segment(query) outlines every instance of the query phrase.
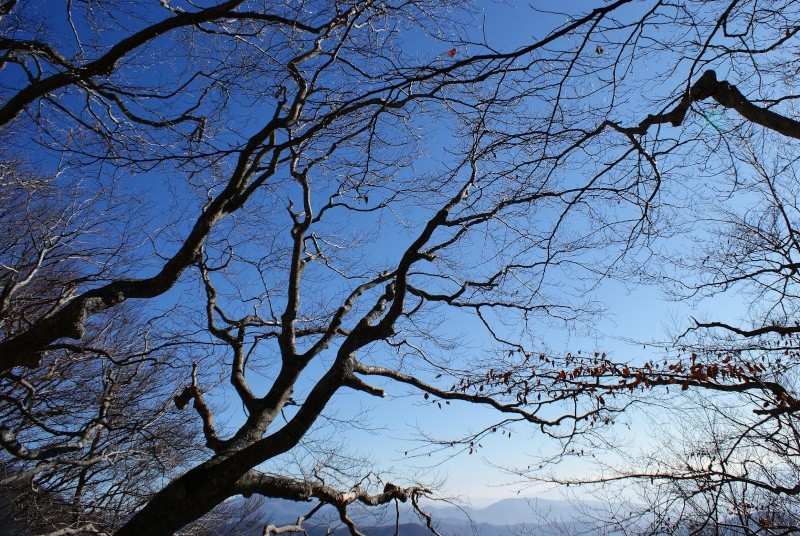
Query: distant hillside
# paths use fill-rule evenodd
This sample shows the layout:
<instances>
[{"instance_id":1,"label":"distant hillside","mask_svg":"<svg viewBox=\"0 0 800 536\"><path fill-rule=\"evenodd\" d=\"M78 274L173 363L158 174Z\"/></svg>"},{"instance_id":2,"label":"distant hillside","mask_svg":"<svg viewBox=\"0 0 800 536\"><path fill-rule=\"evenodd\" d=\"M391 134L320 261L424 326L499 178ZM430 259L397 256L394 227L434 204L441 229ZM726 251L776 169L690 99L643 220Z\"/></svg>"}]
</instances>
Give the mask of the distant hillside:
<instances>
[{"instance_id":1,"label":"distant hillside","mask_svg":"<svg viewBox=\"0 0 800 536\"><path fill-rule=\"evenodd\" d=\"M572 522L578 520L581 516L581 511L594 507L600 507L602 503L584 502L576 504L561 500L550 500L538 498L511 498L501 500L483 508L478 509L466 507L459 508L451 506L433 508L438 519L451 523L455 522L462 523L471 520L475 523L482 524L506 525L513 524L541 524L545 522Z\"/></svg>"},{"instance_id":2,"label":"distant hillside","mask_svg":"<svg viewBox=\"0 0 800 536\"><path fill-rule=\"evenodd\" d=\"M539 536L553 536L566 534L599 535L591 526L580 522L581 510L600 504L583 503L574 505L566 501L526 498L504 499L479 510L467 507L441 506L435 503L428 503L423 507L432 515L436 529L446 536L501 536L524 533ZM380 510L371 509L363 511L354 510L352 516L366 536L394 536L396 531L394 506ZM299 516L307 514L315 504L269 499L261 507L264 523L283 524L294 523ZM328 534L329 528L335 528L334 536L344 536L348 533L333 509L326 507L316 513L305 525L310 536L322 536ZM431 534L408 505L403 505L400 514L399 535L404 536L422 536ZM263 524L253 528L252 536L260 535L263 528Z\"/></svg>"},{"instance_id":3,"label":"distant hillside","mask_svg":"<svg viewBox=\"0 0 800 536\"><path fill-rule=\"evenodd\" d=\"M534 536L562 536L569 534L592 536L591 528L576 524L561 526L533 525L522 525L500 526L485 524L480 524L473 526L455 526L445 525L436 527L439 532L446 536L503 536L527 534ZM431 536L431 532L424 525L406 523L399 526L398 536ZM393 525L363 528L362 532L367 536L394 536L397 528ZM319 527L307 532L312 536L326 536L326 529ZM347 529L342 527L333 532L334 536L349 536Z\"/></svg>"}]
</instances>

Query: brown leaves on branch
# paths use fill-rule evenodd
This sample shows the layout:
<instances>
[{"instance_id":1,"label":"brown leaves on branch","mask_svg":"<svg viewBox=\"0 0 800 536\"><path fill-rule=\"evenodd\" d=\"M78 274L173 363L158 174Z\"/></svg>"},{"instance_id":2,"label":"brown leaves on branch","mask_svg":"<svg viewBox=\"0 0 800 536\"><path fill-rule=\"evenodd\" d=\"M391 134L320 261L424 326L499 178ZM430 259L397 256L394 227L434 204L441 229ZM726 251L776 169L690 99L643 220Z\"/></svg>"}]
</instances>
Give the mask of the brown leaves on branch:
<instances>
[{"instance_id":1,"label":"brown leaves on branch","mask_svg":"<svg viewBox=\"0 0 800 536\"><path fill-rule=\"evenodd\" d=\"M767 394L772 401L764 406L774 405L778 411L800 406L800 402L772 378L780 372L780 367L765 360L761 362L721 353L701 357L696 353L691 353L686 360L682 357L657 363L651 360L637 366L630 363L619 363L598 352L591 357L569 354L562 358L539 356L540 364L501 370L491 369L480 377L462 378L451 388L452 392L513 396L521 405L539 405L553 403L573 397L590 396L602 407L608 403L606 396L679 385L683 391L693 387L723 392L740 392L759 391Z\"/></svg>"}]
</instances>

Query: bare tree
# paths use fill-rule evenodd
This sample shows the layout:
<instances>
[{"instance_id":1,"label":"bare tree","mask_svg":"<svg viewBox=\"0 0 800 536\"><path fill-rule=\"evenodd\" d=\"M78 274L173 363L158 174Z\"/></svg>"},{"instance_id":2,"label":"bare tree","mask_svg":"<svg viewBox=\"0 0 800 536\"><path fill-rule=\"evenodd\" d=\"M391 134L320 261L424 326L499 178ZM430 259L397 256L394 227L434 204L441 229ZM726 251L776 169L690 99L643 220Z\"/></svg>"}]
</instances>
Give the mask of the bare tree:
<instances>
[{"instance_id":1,"label":"bare tree","mask_svg":"<svg viewBox=\"0 0 800 536\"><path fill-rule=\"evenodd\" d=\"M534 355L522 342L542 317L574 322L590 311L579 284L573 300L562 290L564 277L607 272L645 220L649 198L640 181L601 169L577 182L556 169L568 155L579 152L589 136L566 128L569 120L528 116L529 100L541 91L559 92L564 79L552 78L547 47L577 35L586 44L594 27L625 2L619 1L576 18L543 39L504 54L484 43L454 42L443 33L464 14L454 6L423 3L273 6L231 1L206 9L165 3L145 11L121 1L110 7L66 4L63 35L36 25L35 7L7 4L5 120L9 132L35 131L36 141L59 155L62 172L90 174L103 185L109 173L158 173L170 186L171 208L151 227L133 230L124 256L114 256L103 274L77 284L66 298L11 332L0 343L4 370L9 374L22 367L42 371L50 355L88 337L92 319L130 299L160 297L178 285L199 285L205 306L186 306L182 322L196 327L199 313L206 336L191 328L183 336L180 353L209 355L185 372L188 384L174 400L180 408L192 403L201 422L209 457L159 491L121 527L118 534L172 533L197 519L231 496L256 494L299 500L315 498L335 506L344 524L359 534L346 509L353 503L419 502L427 487L356 480L350 488L254 469L302 444L334 395L344 387L381 397L385 391L367 382L371 376L404 386L439 404L460 401L491 406L503 415L501 423L450 442L473 450L482 436L524 421L568 442L621 407L601 404L587 385L557 385L565 359ZM470 315L485 326L489 351L529 367L533 359L541 375L530 385L487 361L446 360L442 335L426 320L451 310ZM202 386L219 376L221 364L246 412L243 424L226 435L218 430ZM428 136L437 135L452 154L428 172L412 167ZM405 29L421 32L437 51L419 59L405 52ZM508 116L516 113L546 130L509 131ZM175 56L148 76L141 67L169 49ZM253 369L270 379L266 388L253 388L247 378ZM432 131L419 118L439 117L449 132ZM128 36L112 43L101 31L109 26ZM588 262L596 246L605 248L608 259ZM189 224L177 218L179 209L193 214Z\"/></svg>"},{"instance_id":2,"label":"bare tree","mask_svg":"<svg viewBox=\"0 0 800 536\"><path fill-rule=\"evenodd\" d=\"M619 363L600 353L554 356L536 344L539 323L578 324L596 312L590 293L603 278L619 276L626 260L650 277L656 238L697 222L679 218L688 192L700 191L719 203L749 191L741 177L753 167L752 150L774 135L791 147L800 132L791 114L796 5L737 2L640 3L619 0L576 15L562 14L551 33L503 52L463 23L469 12L463 5L428 2L272 3L233 1L207 7L167 1L143 10L138 3L68 3L61 8L60 30L39 23L37 7L4 3L4 59L7 71L0 122L10 132L57 158L40 163L70 178L79 173L107 186L132 174L158 183L165 201L141 227L121 226L109 233L111 250L71 249L103 269L48 281L45 303L10 300L9 310L31 310L3 331L1 368L11 379L20 369L47 370L48 360L64 350L74 358L91 338L92 323L130 300L169 301L177 357L157 364L187 363L177 407L192 405L202 426L207 455L122 518L111 522L121 535L174 533L237 494L320 501L334 506L352 534L360 534L347 509L354 503L419 502L429 488L353 478L331 485L305 473L278 472L275 461L308 441L333 398L345 388L376 397L396 385L437 404L466 402L495 408L499 422L456 438L440 439L434 446L474 451L483 437L525 422L560 440L565 455L637 399L637 390L673 385L769 398L766 410L790 417L796 405L792 387L772 376L785 372L778 361L762 366L748 354L727 355L709 343L682 362ZM747 280L773 287L768 277L796 273L793 261L738 274L723 263L708 284L694 271L687 285L711 290ZM241 422L223 431L206 394L224 375L243 409ZM454 355L448 321L466 317L484 330L483 346L472 355ZM744 337L795 333L790 316L747 330L705 321L699 327L724 329ZM10 270L10 290L32 270L45 274L34 259L32 268ZM792 256L790 244L770 242L770 252ZM407 39L413 32L429 50L415 53ZM121 208L143 193L122 188ZM112 375L130 373L103 354ZM638 74L648 63L665 67L651 76ZM730 123L721 126L710 119L722 110ZM161 404L172 394L162 376ZM778 207L773 224L789 218ZM676 38L664 29L687 28ZM758 249L740 253L762 260ZM159 414L155 404L142 417Z\"/></svg>"},{"instance_id":3,"label":"bare tree","mask_svg":"<svg viewBox=\"0 0 800 536\"><path fill-rule=\"evenodd\" d=\"M0 431L4 471L0 480L11 517L21 518L28 530L40 534L75 534L88 531L108 532L151 495L160 480L192 459L194 434L187 420L172 409L168 399L177 380L174 356L170 365L164 358L167 342L152 335L153 326L141 321L141 316L129 306L87 321L87 334L80 342L51 345L39 368L3 372L1 377L0 413L2 420ZM115 213L112 206L98 202L103 191L82 198L82 188L61 188L54 179L32 178L22 165L6 159L3 170L3 210L0 216L2 247L0 326L7 337L21 331L66 303L82 285L110 275L103 262L117 254L124 240L107 249L102 236ZM105 212L94 212L101 205Z\"/></svg>"},{"instance_id":4,"label":"bare tree","mask_svg":"<svg viewBox=\"0 0 800 536\"><path fill-rule=\"evenodd\" d=\"M796 150L800 124L796 119L796 46L795 3L731 2L649 3L638 11L621 11L611 26L597 26L595 60L566 53L573 79L593 80L590 103L564 89L564 113L586 113L598 127L585 129L584 149L597 147L590 169L598 169L599 156L634 149L641 165L637 181L656 180L646 217L647 249L632 252L622 273L628 280L660 285L684 303L723 304L710 318L693 315L663 352L647 348L645 356L621 363L602 354L575 356L573 370L566 369L560 381L592 386L604 400L624 396L659 416L667 406L681 408L671 430L661 438L657 450L629 465L611 467L599 477L553 480L562 482L635 483L648 500L643 525L629 524L630 533L675 534L785 534L797 532L797 381L797 241ZM732 300L745 312L737 319L727 313ZM608 136L628 137L630 144L613 145ZM692 35L663 33L664 28L681 28ZM639 75L647 65L662 67L651 74ZM623 170L620 159L608 171ZM542 475L522 472L537 480ZM686 426L691 415L700 416Z\"/></svg>"}]
</instances>

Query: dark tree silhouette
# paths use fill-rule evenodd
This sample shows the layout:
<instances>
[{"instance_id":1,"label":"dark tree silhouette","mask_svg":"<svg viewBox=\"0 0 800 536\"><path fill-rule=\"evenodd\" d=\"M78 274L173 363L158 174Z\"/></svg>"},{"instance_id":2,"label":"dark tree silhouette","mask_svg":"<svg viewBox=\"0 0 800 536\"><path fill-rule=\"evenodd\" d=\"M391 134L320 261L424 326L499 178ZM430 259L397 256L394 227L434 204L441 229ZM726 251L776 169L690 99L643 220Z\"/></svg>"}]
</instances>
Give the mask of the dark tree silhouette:
<instances>
[{"instance_id":1,"label":"dark tree silhouette","mask_svg":"<svg viewBox=\"0 0 800 536\"><path fill-rule=\"evenodd\" d=\"M669 385L766 401L758 411L771 426L789 421L798 405L787 367L761 339L796 333L791 283L796 271L790 197L781 182L791 176L797 127L793 114L798 8L793 2L610 2L572 14L539 13L554 29L526 43L497 45L470 25L471 8L459 2L319 2L286 4L244 0L202 5L174 1L151 6L120 0L101 4L67 2L48 20L38 4L3 3L3 74L0 116L10 169L33 168L76 197L71 210L54 208L42 190L26 186L34 205L76 217L21 237L3 268L3 305L8 314L0 342L0 372L15 386L64 362L80 376L99 366L103 388L127 382L134 391L115 399L131 406L150 386L153 400L139 415L148 423L172 399L178 408L194 407L207 450L192 454L178 475L107 523L118 534L169 534L189 525L236 494L320 501L334 506L352 534L359 534L347 507L410 501L415 508L430 490L419 482L402 485L349 474L341 457L294 473L277 469L276 460L311 441L332 400L345 389L380 398L399 386L431 404L468 403L494 408L499 422L432 445L474 451L482 438L523 422L560 441L565 455L630 405ZM719 321L697 322L683 360L620 363L600 353L554 356L535 343L542 322L568 327L595 318L591 290L610 277L670 280L691 295L753 284L758 290L753 327L738 327ZM141 335L156 317L164 330L121 362L107 345L91 345L134 301L137 305L129 330ZM3 435L4 451L20 460L51 459L47 436L26 447L21 424ZM222 428L209 391L222 391L224 377L243 412L237 424ZM668 248L685 230L693 230L692 243L724 239L701 257L675 256ZM73 425L70 453L87 455L82 435L104 425L102 415ZM466 319L483 329L475 351L453 336L452 323ZM753 195L770 191L767 219L740 209ZM746 341L727 347L708 335L719 328ZM701 481L705 474L690 466L689 479L674 471L666 479ZM322 464L338 476L335 486L314 472ZM152 369L129 369L131 359L152 363ZM773 486L772 493L791 494L795 488ZM726 470L724 483L735 482L737 472ZM301 530L268 526L269 533Z\"/></svg>"}]
</instances>

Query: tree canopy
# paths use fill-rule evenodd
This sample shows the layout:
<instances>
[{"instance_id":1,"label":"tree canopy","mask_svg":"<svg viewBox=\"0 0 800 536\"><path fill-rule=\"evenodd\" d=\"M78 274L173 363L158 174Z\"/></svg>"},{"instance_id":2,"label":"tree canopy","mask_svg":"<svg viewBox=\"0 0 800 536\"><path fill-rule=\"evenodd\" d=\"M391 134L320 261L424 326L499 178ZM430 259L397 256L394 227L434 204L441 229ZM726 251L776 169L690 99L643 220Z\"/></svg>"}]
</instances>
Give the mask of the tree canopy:
<instances>
[{"instance_id":1,"label":"tree canopy","mask_svg":"<svg viewBox=\"0 0 800 536\"><path fill-rule=\"evenodd\" d=\"M352 535L361 534L348 509L409 501L432 532L437 526L419 500L433 493L428 483L379 472L321 429L325 422L343 439L362 423L330 414L333 403L350 391L366 400L410 394L427 404L484 406L497 416L491 425L432 442L433 447L472 453L484 438L523 425L542 441L556 441L562 460L605 446L615 421L632 406L659 409L690 404L710 416L708 434L673 438L675 449L581 481L589 483L639 482L654 494L637 528L659 532L726 526L775 534L797 530L797 351L797 280L800 246L796 236L796 86L800 8L795 1L597 1L555 13L549 2L515 9L536 23L529 36L498 36L486 31L494 6L457 1L270 2L258 0L8 2L0 4L0 137L0 347L2 483L14 496L14 508L38 533L143 535L222 530L228 498L251 495L329 503ZM658 288L685 305L731 296L735 309L681 318L660 349L627 356L592 350L553 351L552 329L585 331L607 313L596 292L610 280ZM266 533L301 532L298 526L267 526Z\"/></svg>"}]
</instances>

